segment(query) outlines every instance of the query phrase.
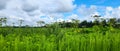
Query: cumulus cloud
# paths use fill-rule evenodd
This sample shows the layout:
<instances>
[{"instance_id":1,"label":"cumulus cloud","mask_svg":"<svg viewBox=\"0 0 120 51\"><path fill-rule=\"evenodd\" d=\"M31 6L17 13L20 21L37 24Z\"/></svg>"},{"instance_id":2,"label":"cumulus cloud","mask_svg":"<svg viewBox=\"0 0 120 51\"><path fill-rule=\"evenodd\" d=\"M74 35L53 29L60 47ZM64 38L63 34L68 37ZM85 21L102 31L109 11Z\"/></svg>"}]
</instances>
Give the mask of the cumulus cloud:
<instances>
[{"instance_id":1,"label":"cumulus cloud","mask_svg":"<svg viewBox=\"0 0 120 51\"><path fill-rule=\"evenodd\" d=\"M81 5L78 9L78 11L82 20L91 20L95 19L90 16L95 15L101 15L101 18L120 18L120 13L119 15L120 11L120 6L116 7L106 6L107 7L103 6L97 6L93 5L89 6L89 7L85 5Z\"/></svg>"},{"instance_id":2,"label":"cumulus cloud","mask_svg":"<svg viewBox=\"0 0 120 51\"><path fill-rule=\"evenodd\" d=\"M78 12L80 15L80 20L92 20L94 19L90 16L96 15L100 15L100 13L98 11L98 6L92 5L88 7L85 5L80 5L78 8Z\"/></svg>"},{"instance_id":3,"label":"cumulus cloud","mask_svg":"<svg viewBox=\"0 0 120 51\"><path fill-rule=\"evenodd\" d=\"M9 0L0 0L0 10L4 9L6 5Z\"/></svg>"},{"instance_id":4,"label":"cumulus cloud","mask_svg":"<svg viewBox=\"0 0 120 51\"><path fill-rule=\"evenodd\" d=\"M42 12L54 13L57 12L68 12L72 10L77 6L73 4L73 1L75 0L63 0L65 1L61 0L49 0L48 3L46 1L44 5L46 6L40 7Z\"/></svg>"},{"instance_id":5,"label":"cumulus cloud","mask_svg":"<svg viewBox=\"0 0 120 51\"><path fill-rule=\"evenodd\" d=\"M97 6L93 5L92 5L89 7L86 6L86 5L82 5L78 8L78 12L79 12L81 16L88 16L89 14L89 16L97 12Z\"/></svg>"},{"instance_id":6,"label":"cumulus cloud","mask_svg":"<svg viewBox=\"0 0 120 51\"><path fill-rule=\"evenodd\" d=\"M37 6L33 6L28 4L24 4L22 7L23 10L27 12L31 12L37 10L39 8Z\"/></svg>"},{"instance_id":7,"label":"cumulus cloud","mask_svg":"<svg viewBox=\"0 0 120 51\"><path fill-rule=\"evenodd\" d=\"M47 21L45 22L49 22L54 20L52 18L50 19L51 16L56 17L58 17L55 19L60 19L58 18L63 19L59 17L64 17L62 13L71 12L76 6L77 5L73 4L74 0L0 0L0 16L1 16L5 17L4 16L8 18L9 24L13 23L11 22L16 22L20 19L26 20L25 21L24 20L25 24L31 24L31 25L35 24L36 21L41 20L49 20ZM43 18L41 18L41 16L46 16Z\"/></svg>"},{"instance_id":8,"label":"cumulus cloud","mask_svg":"<svg viewBox=\"0 0 120 51\"><path fill-rule=\"evenodd\" d=\"M80 17L76 14L71 14L73 15L68 16L68 19L78 19L78 21Z\"/></svg>"},{"instance_id":9,"label":"cumulus cloud","mask_svg":"<svg viewBox=\"0 0 120 51\"><path fill-rule=\"evenodd\" d=\"M115 8L109 6L107 7L106 8L104 17L107 18L120 18L120 13L119 15L120 11L120 6L119 6Z\"/></svg>"}]
</instances>

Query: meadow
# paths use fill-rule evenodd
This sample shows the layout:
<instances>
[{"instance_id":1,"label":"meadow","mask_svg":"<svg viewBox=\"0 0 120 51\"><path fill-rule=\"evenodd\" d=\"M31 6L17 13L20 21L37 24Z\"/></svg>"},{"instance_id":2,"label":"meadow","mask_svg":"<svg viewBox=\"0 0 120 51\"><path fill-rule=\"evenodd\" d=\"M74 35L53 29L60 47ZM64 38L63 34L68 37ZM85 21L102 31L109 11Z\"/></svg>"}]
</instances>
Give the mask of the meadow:
<instances>
[{"instance_id":1,"label":"meadow","mask_svg":"<svg viewBox=\"0 0 120 51\"><path fill-rule=\"evenodd\" d=\"M53 28L15 28L9 27L11 28L0 28L0 51L120 51L120 31L119 29L111 28L98 28L100 27L96 28L95 27L91 28L55 28L57 27Z\"/></svg>"},{"instance_id":2,"label":"meadow","mask_svg":"<svg viewBox=\"0 0 120 51\"><path fill-rule=\"evenodd\" d=\"M0 0L0 51L120 51L120 0Z\"/></svg>"}]
</instances>

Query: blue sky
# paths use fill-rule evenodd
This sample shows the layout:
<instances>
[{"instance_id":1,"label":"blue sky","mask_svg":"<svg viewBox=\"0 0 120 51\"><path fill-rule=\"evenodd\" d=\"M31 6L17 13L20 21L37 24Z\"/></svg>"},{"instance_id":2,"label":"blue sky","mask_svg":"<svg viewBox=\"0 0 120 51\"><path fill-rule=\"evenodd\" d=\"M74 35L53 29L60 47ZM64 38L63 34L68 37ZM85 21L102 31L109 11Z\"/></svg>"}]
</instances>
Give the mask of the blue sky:
<instances>
[{"instance_id":1,"label":"blue sky","mask_svg":"<svg viewBox=\"0 0 120 51\"><path fill-rule=\"evenodd\" d=\"M89 6L92 5L103 6L107 6L118 7L120 4L120 0L75 0L75 2L74 3L78 5L84 4Z\"/></svg>"},{"instance_id":2,"label":"blue sky","mask_svg":"<svg viewBox=\"0 0 120 51\"><path fill-rule=\"evenodd\" d=\"M23 19L24 21L24 25L33 25L35 26L37 21L41 21L40 20L47 22L45 23L49 23L57 21L71 21L70 19L86 20L90 21L94 19L90 17L93 15L101 15L103 19L104 18L120 18L120 4L119 0L0 0L0 18L3 17L7 17L8 19L8 24L11 25L14 21L15 25L16 25L20 24L18 23L19 21L17 20Z\"/></svg>"},{"instance_id":3,"label":"blue sky","mask_svg":"<svg viewBox=\"0 0 120 51\"><path fill-rule=\"evenodd\" d=\"M81 13L79 13L78 9L83 5L86 7L86 9L88 9L89 10L91 6L95 6L96 7L96 10L95 11L97 12L96 14L103 16L103 17L116 17L119 18L119 15L118 15L120 12L119 12L119 8L120 8L120 1L119 0L76 0L74 1L74 4L76 4L76 8L70 13L65 14L67 16L72 14L77 14L80 18L79 19L83 19L84 20L83 18L86 17L82 15ZM86 10L83 9L85 12L87 12ZM112 10L108 11L109 9L112 9ZM115 11L116 13L114 13ZM117 16L115 16L116 14ZM118 10L118 11L117 10ZM89 12L89 11L88 12ZM117 12L116 11L117 11ZM94 14L93 14L94 15ZM88 18L88 17L87 17ZM86 19L86 18L85 19Z\"/></svg>"}]
</instances>

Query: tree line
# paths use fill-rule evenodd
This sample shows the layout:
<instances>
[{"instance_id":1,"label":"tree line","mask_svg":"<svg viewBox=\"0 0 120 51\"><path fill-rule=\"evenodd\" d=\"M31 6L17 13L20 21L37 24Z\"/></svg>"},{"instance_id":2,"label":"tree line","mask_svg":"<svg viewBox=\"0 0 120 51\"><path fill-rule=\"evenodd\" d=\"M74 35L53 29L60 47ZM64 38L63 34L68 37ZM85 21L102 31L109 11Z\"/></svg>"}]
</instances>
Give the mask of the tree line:
<instances>
[{"instance_id":1,"label":"tree line","mask_svg":"<svg viewBox=\"0 0 120 51\"><path fill-rule=\"evenodd\" d=\"M89 28L95 26L107 27L111 27L110 26L118 28L119 27L120 29L120 19L112 18L111 18L108 20L103 19L105 20L99 20L89 21L85 20L80 22L73 22L75 21L69 22L61 22L58 24L62 27L69 27L67 28L72 27L76 27L80 28L84 27ZM79 20L74 20L77 21Z\"/></svg>"},{"instance_id":2,"label":"tree line","mask_svg":"<svg viewBox=\"0 0 120 51\"><path fill-rule=\"evenodd\" d=\"M94 26L105 27L111 27L116 28L120 28L120 18L101 18L101 16L97 15L95 15L91 17L95 18L94 19L94 21L86 21L88 20L81 21L76 19L72 19L71 18L72 22L68 22L62 21L64 22L58 22L59 26L62 28L90 28ZM53 24L52 24L53 26L55 25ZM57 23L57 22L56 21L56 23ZM47 28L47 25L46 26Z\"/></svg>"},{"instance_id":3,"label":"tree line","mask_svg":"<svg viewBox=\"0 0 120 51\"><path fill-rule=\"evenodd\" d=\"M111 27L120 28L120 18L110 18L104 19L106 18L99 18L102 16L96 15L92 16L94 19L94 21L88 21L86 20L82 21L75 19L70 19L73 21L69 22L64 21L60 22L55 22L52 24L46 24L44 23L46 22L42 21L41 20L36 22L37 23L37 27L44 27L55 26L53 25L57 24L62 28L84 28L82 27L89 28L95 26L107 27ZM11 26L7 25L7 18L5 17L1 18L0 19L0 27L10 27ZM24 21L24 20L21 19L17 21L19 21L19 26L15 26L15 23L11 23L14 25L11 27L31 27L28 25L23 25L25 26L22 25ZM4 26L3 25L4 23Z\"/></svg>"}]
</instances>

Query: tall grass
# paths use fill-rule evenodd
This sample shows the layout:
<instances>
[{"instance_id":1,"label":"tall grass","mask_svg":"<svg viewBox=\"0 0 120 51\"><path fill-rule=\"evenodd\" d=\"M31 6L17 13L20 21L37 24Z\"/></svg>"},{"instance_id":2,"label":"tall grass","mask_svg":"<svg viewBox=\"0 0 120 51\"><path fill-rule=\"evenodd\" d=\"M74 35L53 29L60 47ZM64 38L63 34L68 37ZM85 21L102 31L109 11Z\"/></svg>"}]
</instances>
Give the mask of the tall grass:
<instances>
[{"instance_id":1,"label":"tall grass","mask_svg":"<svg viewBox=\"0 0 120 51\"><path fill-rule=\"evenodd\" d=\"M116 29L115 29L116 31L107 30L106 29L105 34L101 33L100 31L96 31L96 30L92 28L88 28L86 29L85 27L84 31L86 31L84 32L83 33L83 29L66 28L0 28L0 51L120 51L120 30ZM87 31L91 31L87 33L84 33Z\"/></svg>"}]
</instances>

